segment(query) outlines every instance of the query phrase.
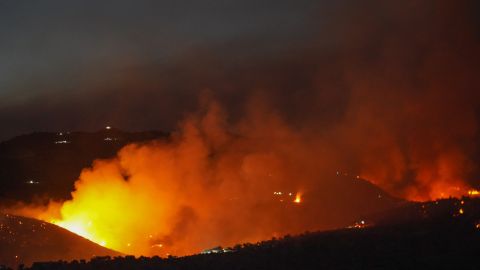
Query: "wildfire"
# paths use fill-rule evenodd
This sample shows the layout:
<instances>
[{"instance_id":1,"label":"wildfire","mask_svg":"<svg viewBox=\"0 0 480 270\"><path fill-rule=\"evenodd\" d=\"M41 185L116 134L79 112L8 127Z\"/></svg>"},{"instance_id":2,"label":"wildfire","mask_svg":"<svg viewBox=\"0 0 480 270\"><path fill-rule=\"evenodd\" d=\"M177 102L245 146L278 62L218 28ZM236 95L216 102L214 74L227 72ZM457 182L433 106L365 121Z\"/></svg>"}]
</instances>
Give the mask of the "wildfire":
<instances>
[{"instance_id":1,"label":"wildfire","mask_svg":"<svg viewBox=\"0 0 480 270\"><path fill-rule=\"evenodd\" d=\"M255 242L269 237L275 232L283 234L305 231L305 227L315 227L316 224L278 222L278 213L269 209L271 200L257 194L271 194L273 187L284 187L291 181L289 164L292 149L302 149L301 145L284 143L289 134L288 129L278 133L279 139L271 138L267 145L263 140L264 136L233 136L223 131L219 122L223 117L216 115L215 107L202 119L191 119L183 124L179 132L171 140L129 145L120 150L115 158L95 161L91 168L84 169L75 184L72 199L61 204L55 216L36 217L53 223L101 245L126 254L150 256L171 254L180 255L194 254L214 245L228 246L244 242ZM289 190L273 191L274 201L296 204L302 203L302 195ZM299 160L294 163L303 166L308 164ZM245 220L250 220L253 224L245 227ZM267 205L259 212L258 205ZM258 128L247 128L247 130L258 130ZM288 207L285 211L294 211ZM259 137L258 145L255 137ZM266 132L271 133L270 127Z\"/></svg>"},{"instance_id":2,"label":"wildfire","mask_svg":"<svg viewBox=\"0 0 480 270\"><path fill-rule=\"evenodd\" d=\"M438 185L433 187L429 197L420 196L416 196L414 192L407 195L407 199L414 201L424 201L440 199L451 198L461 198L465 196L471 197L475 197L480 196L480 191L476 189L469 189L468 186L446 186Z\"/></svg>"},{"instance_id":3,"label":"wildfire","mask_svg":"<svg viewBox=\"0 0 480 270\"><path fill-rule=\"evenodd\" d=\"M91 226L85 226L85 224L81 221L67 221L55 220L51 220L50 223L51 223L64 228L91 241L98 243L100 243L104 242L104 241L97 239L91 235L91 234L87 228ZM87 222L87 225L91 225L91 222Z\"/></svg>"},{"instance_id":4,"label":"wildfire","mask_svg":"<svg viewBox=\"0 0 480 270\"><path fill-rule=\"evenodd\" d=\"M297 193L293 202L299 204L302 202L302 198L300 193Z\"/></svg>"},{"instance_id":5,"label":"wildfire","mask_svg":"<svg viewBox=\"0 0 480 270\"><path fill-rule=\"evenodd\" d=\"M302 201L302 194L299 192L297 192L294 196L294 193L290 192L286 193L288 192L275 191L277 192L273 192L274 196L278 197L280 202L292 202L298 204L300 204ZM293 196L293 200L292 198Z\"/></svg>"},{"instance_id":6,"label":"wildfire","mask_svg":"<svg viewBox=\"0 0 480 270\"><path fill-rule=\"evenodd\" d=\"M476 190L477 189L473 189L468 191L468 195L473 197L474 196L478 196L480 195L480 191Z\"/></svg>"},{"instance_id":7,"label":"wildfire","mask_svg":"<svg viewBox=\"0 0 480 270\"><path fill-rule=\"evenodd\" d=\"M72 232L104 247L108 247L115 248L114 243L110 246L108 242L104 240L100 237L95 234L92 228L92 222L90 221L76 220L78 221L72 220L64 220L66 221L58 220L52 220L49 222ZM130 247L130 244L126 245Z\"/></svg>"},{"instance_id":8,"label":"wildfire","mask_svg":"<svg viewBox=\"0 0 480 270\"><path fill-rule=\"evenodd\" d=\"M370 226L372 225L368 223L364 220L360 220L349 226L346 228L355 229L362 229Z\"/></svg>"},{"instance_id":9,"label":"wildfire","mask_svg":"<svg viewBox=\"0 0 480 270\"><path fill-rule=\"evenodd\" d=\"M253 110L252 115L231 127L226 128L225 116L220 108L213 103L209 108L183 122L178 130L169 140L127 145L113 159L96 161L91 168L85 169L75 183L72 199L60 205L56 216L34 216L62 227L99 244L126 254L141 255L188 255L216 245L226 246L244 242L255 242L270 237L274 231L283 234L298 232L324 225L320 219L300 218L298 222L278 222L279 214L269 208L273 201L291 205L301 205L304 199L302 194L311 186L318 186L325 172L323 166L331 166L328 162L319 169L318 149L313 148L295 129L291 129L278 117L271 118L270 113ZM445 157L430 172L422 171L417 178L423 184L413 189L411 194L420 200L465 194L467 185L460 181L449 181L459 170L443 164L456 163ZM371 179L382 187L383 182L371 172L362 178L372 175ZM480 195L478 190L472 190L467 193L471 196ZM445 172L440 182L435 171ZM286 211L295 211L295 207L280 207ZM293 186L297 192L286 188ZM366 166L374 170L378 166ZM270 196L258 196L258 194L269 194ZM280 191L272 188L285 188Z\"/></svg>"}]
</instances>

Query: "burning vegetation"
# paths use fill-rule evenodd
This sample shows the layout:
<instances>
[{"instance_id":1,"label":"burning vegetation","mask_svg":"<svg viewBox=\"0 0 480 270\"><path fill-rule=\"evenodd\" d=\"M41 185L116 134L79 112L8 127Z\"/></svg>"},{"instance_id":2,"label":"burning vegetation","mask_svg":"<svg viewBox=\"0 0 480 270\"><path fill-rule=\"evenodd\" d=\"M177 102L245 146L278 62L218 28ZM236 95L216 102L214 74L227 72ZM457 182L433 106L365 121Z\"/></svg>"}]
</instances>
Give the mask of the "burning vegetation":
<instances>
[{"instance_id":1,"label":"burning vegetation","mask_svg":"<svg viewBox=\"0 0 480 270\"><path fill-rule=\"evenodd\" d=\"M303 231L307 227L315 228L315 222L300 219L294 224L281 222L283 212L291 212L290 206L302 203L302 194L293 190L306 188L315 182L320 173L316 171L311 162L304 162L304 158L310 155L298 136L278 119L273 118L268 121L257 121L241 122L232 129L236 134L229 134L221 107L214 102L206 106L203 113L189 117L169 141L158 141L142 144L132 144L121 150L115 159L96 161L91 169L85 169L76 183L72 198L61 205L56 214L49 215L44 212L38 217L65 228L99 244L128 254L143 255L190 254L218 244L231 245L239 242L256 241L278 234ZM273 187L292 192L275 192L271 196ZM277 200L286 203L279 207ZM257 113L256 117L268 117ZM302 180L290 181L295 177Z\"/></svg>"},{"instance_id":2,"label":"burning vegetation","mask_svg":"<svg viewBox=\"0 0 480 270\"><path fill-rule=\"evenodd\" d=\"M301 232L305 230L322 228L324 220L316 218L322 205L319 201L309 202L310 208L292 206L304 204L305 193L313 193L323 185L328 186L334 184L324 182L325 172L334 165L329 160L318 156L318 150L311 147L317 142L305 134L291 128L274 114L253 107L249 117L234 125L228 125L224 111L216 102L208 101L200 112L187 118L169 140L162 140L125 146L114 159L96 160L92 167L84 170L77 181L71 199L61 204L57 209L54 205L37 217L65 228L101 245L127 254L142 255L192 254L219 244L226 246L241 242L252 242L278 235ZM362 181L357 174L337 173L337 177L348 177L354 183ZM355 199L349 197L350 188L338 192L347 192L344 199L355 205ZM354 228L362 228L367 226L366 222L355 223ZM465 189L457 189L458 183L454 182L453 191L460 192ZM475 196L475 190L462 192ZM321 196L340 196L340 194L325 194ZM456 214L464 214L461 207ZM374 196L380 201L383 195Z\"/></svg>"}]
</instances>

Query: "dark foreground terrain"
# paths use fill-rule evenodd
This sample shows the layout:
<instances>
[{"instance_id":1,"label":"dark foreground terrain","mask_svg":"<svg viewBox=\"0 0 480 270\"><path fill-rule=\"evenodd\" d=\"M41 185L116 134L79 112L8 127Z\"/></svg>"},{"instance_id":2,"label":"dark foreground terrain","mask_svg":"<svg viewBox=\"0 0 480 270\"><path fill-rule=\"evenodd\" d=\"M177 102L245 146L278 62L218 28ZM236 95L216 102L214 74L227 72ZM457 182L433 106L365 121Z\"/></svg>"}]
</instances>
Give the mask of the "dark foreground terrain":
<instances>
[{"instance_id":1,"label":"dark foreground terrain","mask_svg":"<svg viewBox=\"0 0 480 270\"><path fill-rule=\"evenodd\" d=\"M65 261L34 263L30 269L73 269L77 270L86 269L256 269L429 269L479 269L480 239L480 199L464 198L463 200L451 199L425 203L408 203L383 215L379 215L366 220L360 220L349 228L326 232L308 233L297 236L287 236L281 239L274 239L254 244L244 244L228 249L216 249L217 253L203 254L180 258L174 257L165 258L155 257L151 258L117 257L98 257L88 261Z\"/></svg>"},{"instance_id":2,"label":"dark foreground terrain","mask_svg":"<svg viewBox=\"0 0 480 270\"><path fill-rule=\"evenodd\" d=\"M31 265L35 261L43 261L64 259L65 260L72 260L76 258L90 258L94 256L118 256L122 254L103 247L62 228L49 223L33 219L4 214L0 214L0 264L15 266L21 264Z\"/></svg>"}]
</instances>

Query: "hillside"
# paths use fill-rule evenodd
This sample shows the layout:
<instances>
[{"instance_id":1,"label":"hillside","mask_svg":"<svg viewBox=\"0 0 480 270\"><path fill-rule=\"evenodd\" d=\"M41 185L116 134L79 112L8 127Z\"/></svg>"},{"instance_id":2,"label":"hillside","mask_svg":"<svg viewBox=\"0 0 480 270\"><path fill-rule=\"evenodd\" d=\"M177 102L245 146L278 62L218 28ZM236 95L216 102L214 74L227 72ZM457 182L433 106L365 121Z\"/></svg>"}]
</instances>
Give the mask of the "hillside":
<instances>
[{"instance_id":1,"label":"hillside","mask_svg":"<svg viewBox=\"0 0 480 270\"><path fill-rule=\"evenodd\" d=\"M60 200L68 199L73 188L73 184L80 174L82 169L91 165L92 161L96 159L113 157L120 148L130 143L148 141L154 139L164 139L168 137L167 133L157 131L135 132L124 132L110 127L96 132L78 132L36 133L20 136L0 143L0 200L3 204L19 200L28 202L35 198L46 198Z\"/></svg>"},{"instance_id":2,"label":"hillside","mask_svg":"<svg viewBox=\"0 0 480 270\"><path fill-rule=\"evenodd\" d=\"M35 261L48 261L82 259L89 259L94 256L117 256L121 254L105 248L55 225L41 221L33 219L3 214L0 214L0 265L7 265L14 266L20 264L24 264L28 265Z\"/></svg>"}]
</instances>

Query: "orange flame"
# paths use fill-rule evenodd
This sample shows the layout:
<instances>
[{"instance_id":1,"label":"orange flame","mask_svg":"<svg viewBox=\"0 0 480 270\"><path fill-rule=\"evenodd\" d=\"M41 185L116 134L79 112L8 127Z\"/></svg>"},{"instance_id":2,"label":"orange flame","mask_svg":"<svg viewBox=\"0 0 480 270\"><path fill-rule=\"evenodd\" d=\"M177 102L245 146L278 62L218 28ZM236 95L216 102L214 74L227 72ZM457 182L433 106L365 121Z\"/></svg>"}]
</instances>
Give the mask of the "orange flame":
<instances>
[{"instance_id":1,"label":"orange flame","mask_svg":"<svg viewBox=\"0 0 480 270\"><path fill-rule=\"evenodd\" d=\"M293 202L299 204L302 202L302 198L300 193L297 193Z\"/></svg>"},{"instance_id":2,"label":"orange flame","mask_svg":"<svg viewBox=\"0 0 480 270\"><path fill-rule=\"evenodd\" d=\"M244 127L253 131L247 139L229 135L222 126L223 116L218 112L219 108L213 105L203 118L193 117L183 123L180 132L175 134L170 142L159 141L140 145L129 145L122 149L115 159L96 161L91 168L84 170L75 184L72 200L66 202L59 208L60 216L47 216L46 220L50 221L97 243L126 254L143 255L192 254L217 245L228 246L243 242L252 242L270 238L275 234L299 233L308 228L319 228L316 224L278 222L278 214L271 210L278 201L258 194L271 194L274 186L288 191L300 183L291 183L291 176L296 170L308 172L305 170L289 168L293 153L302 157L304 149L291 131L277 120L257 122L262 128ZM301 203L301 194L297 193L294 203ZM270 134L268 144L264 139L265 134ZM264 210L258 212L258 205L264 206ZM245 226L245 220L250 220L250 226ZM304 166L302 162L298 161L294 163ZM269 122L270 127L264 125Z\"/></svg>"},{"instance_id":3,"label":"orange flame","mask_svg":"<svg viewBox=\"0 0 480 270\"><path fill-rule=\"evenodd\" d=\"M471 190L469 190L468 193L469 196L478 196L480 195L480 191L473 189Z\"/></svg>"}]
</instances>

